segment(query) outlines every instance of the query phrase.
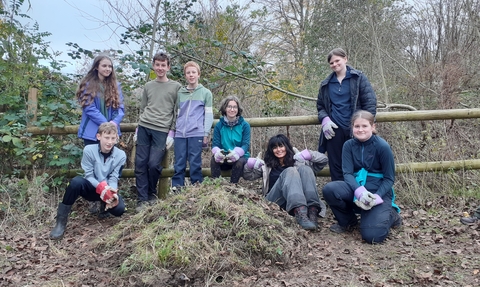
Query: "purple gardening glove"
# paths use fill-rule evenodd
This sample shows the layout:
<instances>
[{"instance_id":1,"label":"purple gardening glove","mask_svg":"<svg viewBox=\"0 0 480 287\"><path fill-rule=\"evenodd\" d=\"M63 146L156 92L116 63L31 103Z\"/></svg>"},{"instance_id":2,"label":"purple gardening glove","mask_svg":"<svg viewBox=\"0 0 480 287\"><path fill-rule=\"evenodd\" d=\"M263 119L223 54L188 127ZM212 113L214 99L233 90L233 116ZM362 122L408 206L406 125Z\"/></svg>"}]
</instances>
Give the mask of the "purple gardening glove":
<instances>
[{"instance_id":1,"label":"purple gardening glove","mask_svg":"<svg viewBox=\"0 0 480 287\"><path fill-rule=\"evenodd\" d=\"M248 159L246 164L247 168L252 169L260 169L265 163L261 158L261 151L256 158L250 158Z\"/></svg>"},{"instance_id":2,"label":"purple gardening glove","mask_svg":"<svg viewBox=\"0 0 480 287\"><path fill-rule=\"evenodd\" d=\"M310 161L312 158L312 156L308 149L306 149L300 152L297 148L293 147L294 153L295 151L294 160L295 160L301 163L303 163L306 161Z\"/></svg>"},{"instance_id":3,"label":"purple gardening glove","mask_svg":"<svg viewBox=\"0 0 480 287\"><path fill-rule=\"evenodd\" d=\"M215 162L219 163L223 163L224 162L226 157L225 158L224 150L219 148L220 147L215 147L212 149L212 153L214 157Z\"/></svg>"},{"instance_id":4,"label":"purple gardening glove","mask_svg":"<svg viewBox=\"0 0 480 287\"><path fill-rule=\"evenodd\" d=\"M174 131L172 130L170 130L167 137L166 142L166 150L170 149L170 148L174 143Z\"/></svg>"},{"instance_id":5,"label":"purple gardening glove","mask_svg":"<svg viewBox=\"0 0 480 287\"><path fill-rule=\"evenodd\" d=\"M372 199L369 197L369 193L372 194L363 186L361 186L357 188L354 193L354 203L359 207L364 210L368 210L371 209L370 203Z\"/></svg>"},{"instance_id":6,"label":"purple gardening glove","mask_svg":"<svg viewBox=\"0 0 480 287\"><path fill-rule=\"evenodd\" d=\"M338 128L338 127L328 116L322 119L322 129L326 139L328 140L332 139L335 135L334 129Z\"/></svg>"},{"instance_id":7,"label":"purple gardening glove","mask_svg":"<svg viewBox=\"0 0 480 287\"><path fill-rule=\"evenodd\" d=\"M368 196L371 198L370 205L372 207L383 203L383 199L377 194L373 194L369 192Z\"/></svg>"},{"instance_id":8,"label":"purple gardening glove","mask_svg":"<svg viewBox=\"0 0 480 287\"><path fill-rule=\"evenodd\" d=\"M240 157L242 157L245 153L242 148L236 147L233 150L229 151L229 153L225 156L227 160L228 163L232 163L237 161Z\"/></svg>"},{"instance_id":9,"label":"purple gardening glove","mask_svg":"<svg viewBox=\"0 0 480 287\"><path fill-rule=\"evenodd\" d=\"M354 195L355 195L354 202L356 205L364 210L369 210L373 207L379 204L383 203L383 202L382 198L378 195L377 194L373 194L367 190L366 190L364 186L361 186L355 190Z\"/></svg>"}]
</instances>

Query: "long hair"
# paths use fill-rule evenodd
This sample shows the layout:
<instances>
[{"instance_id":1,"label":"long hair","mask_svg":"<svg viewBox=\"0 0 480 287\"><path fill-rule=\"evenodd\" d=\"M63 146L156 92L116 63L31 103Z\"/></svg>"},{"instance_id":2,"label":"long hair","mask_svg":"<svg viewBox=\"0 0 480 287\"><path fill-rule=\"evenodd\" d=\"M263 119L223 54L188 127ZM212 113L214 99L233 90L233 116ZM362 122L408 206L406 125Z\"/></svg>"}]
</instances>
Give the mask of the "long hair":
<instances>
[{"instance_id":1,"label":"long hair","mask_svg":"<svg viewBox=\"0 0 480 287\"><path fill-rule=\"evenodd\" d=\"M109 57L105 55L98 55L95 59L90 69L86 75L80 83L76 92L76 97L82 107L82 108L91 104L99 91L101 90L100 86L101 82L98 76L98 68L100 63L103 59L107 59L113 64L113 63ZM113 107L114 109L118 109L120 105L120 98L117 83L115 71L112 66L112 72L109 76L105 78L104 82L102 83L104 87L104 95L105 103L106 107Z\"/></svg>"},{"instance_id":2,"label":"long hair","mask_svg":"<svg viewBox=\"0 0 480 287\"><path fill-rule=\"evenodd\" d=\"M286 150L286 154L283 160L283 165L289 167L294 166L295 162L293 158L294 154L293 148L289 140L286 136L282 134L277 134L279 135L274 136L269 140L267 150L265 153L264 160L266 165L271 168L275 168L281 166L278 158L274 155L273 148L280 147L284 146Z\"/></svg>"}]
</instances>

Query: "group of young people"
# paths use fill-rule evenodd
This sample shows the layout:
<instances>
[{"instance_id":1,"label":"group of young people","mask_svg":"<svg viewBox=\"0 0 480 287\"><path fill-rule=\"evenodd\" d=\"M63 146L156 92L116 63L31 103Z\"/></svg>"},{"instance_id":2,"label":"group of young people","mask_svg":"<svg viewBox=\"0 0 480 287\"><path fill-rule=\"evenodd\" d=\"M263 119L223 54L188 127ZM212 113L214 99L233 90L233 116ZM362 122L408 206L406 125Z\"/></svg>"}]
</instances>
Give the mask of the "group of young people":
<instances>
[{"instance_id":1,"label":"group of young people","mask_svg":"<svg viewBox=\"0 0 480 287\"><path fill-rule=\"evenodd\" d=\"M395 179L395 165L392 151L388 143L376 133L376 96L365 74L347 64L348 59L344 50L336 48L326 56L332 72L320 85L317 103L318 119L322 126L317 150L297 150L285 135L279 134L270 138L263 157L250 157L250 126L242 116L243 109L238 97L228 95L220 104L221 117L213 131L210 166L212 178L220 177L223 170L231 170L230 182L236 184L240 179L251 180L262 178L264 196L292 215L303 229L313 230L318 228L318 217L325 217L326 205L320 198L316 182L315 173L323 169L328 163L331 179L322 189L323 198L332 211L337 222L330 227L332 232L343 233L359 226L361 236L368 243L379 243L384 241L392 228L402 225L400 210L396 204L393 186ZM200 68L196 62L187 62L184 66L186 86L169 79L170 60L165 53L157 53L153 59L153 69L158 77L145 85L140 106L140 117L136 134L135 176L138 195L138 211L157 199L157 183L162 170L161 162L166 150L173 144L175 157L172 189L178 193L185 185L185 173L187 161L190 167L190 180L193 185L203 182L201 153L207 143L213 121L212 94L208 89L199 84ZM101 56L96 58L91 69L79 85L77 96L83 110L78 136L84 139L85 147L81 163L86 175L76 177L71 181L57 210L57 224L49 236L54 240L63 236L69 212L76 199L80 196L88 200L101 202L100 215L122 215L126 207L118 191L117 182L126 159L125 153L115 146L120 134L119 124L124 116L122 91L116 80L111 61L108 57Z\"/></svg>"}]
</instances>

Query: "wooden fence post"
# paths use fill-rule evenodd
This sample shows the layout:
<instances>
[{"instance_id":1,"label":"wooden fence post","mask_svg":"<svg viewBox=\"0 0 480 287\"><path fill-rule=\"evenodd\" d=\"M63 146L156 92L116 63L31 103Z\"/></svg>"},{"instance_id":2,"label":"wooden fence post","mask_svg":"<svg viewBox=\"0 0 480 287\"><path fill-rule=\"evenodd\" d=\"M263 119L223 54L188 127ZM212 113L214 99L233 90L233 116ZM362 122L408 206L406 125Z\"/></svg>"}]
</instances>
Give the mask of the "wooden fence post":
<instances>
[{"instance_id":1,"label":"wooden fence post","mask_svg":"<svg viewBox=\"0 0 480 287\"><path fill-rule=\"evenodd\" d=\"M164 199L166 198L168 193L169 193L170 187L170 178L168 177L160 177L157 188L158 196L159 198ZM169 166L170 161L171 163L172 155L173 153L168 150L170 149L166 149L166 151L162 161L161 164L163 168L161 173L164 173L163 170L167 169Z\"/></svg>"},{"instance_id":2,"label":"wooden fence post","mask_svg":"<svg viewBox=\"0 0 480 287\"><path fill-rule=\"evenodd\" d=\"M34 88L29 88L28 96L27 109L27 127L31 127L31 122L35 122L37 119L37 112L38 98L37 100L38 89Z\"/></svg>"}]
</instances>

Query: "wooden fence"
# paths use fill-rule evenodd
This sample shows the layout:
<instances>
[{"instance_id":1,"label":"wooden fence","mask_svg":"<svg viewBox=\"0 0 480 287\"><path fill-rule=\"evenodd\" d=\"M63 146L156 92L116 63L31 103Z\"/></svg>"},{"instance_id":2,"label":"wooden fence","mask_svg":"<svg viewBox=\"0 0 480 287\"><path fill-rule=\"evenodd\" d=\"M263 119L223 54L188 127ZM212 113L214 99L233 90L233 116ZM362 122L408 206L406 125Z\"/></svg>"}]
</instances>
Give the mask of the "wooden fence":
<instances>
[{"instance_id":1,"label":"wooden fence","mask_svg":"<svg viewBox=\"0 0 480 287\"><path fill-rule=\"evenodd\" d=\"M378 112L376 116L377 122L419 121L430 120L446 120L463 119L480 118L480 109L452 109L450 110L434 110L412 111L390 112ZM426 172L460 170L480 169L480 159L474 159L470 160L401 163L396 164L396 173L411 172ZM308 116L281 117L263 118L250 118L245 120L253 127L291 126L308 125L318 125L319 121L316 115ZM162 198L168 193L169 187L169 178L173 176L173 168L168 166L173 152L167 152L162 164L163 168L158 187L159 194ZM78 130L78 125L70 125L62 128L54 127L41 128L35 127L28 127L27 131L35 135L60 134L76 134ZM49 173L72 177L83 172L81 169L65 170L53 170ZM122 123L120 126L122 132L134 132L137 125L136 123ZM122 177L127 178L134 178L134 169L124 169L122 173ZM329 176L329 170L326 168L317 174L317 176ZM202 172L204 176L211 176L210 168L203 168ZM222 171L222 176L228 177L230 175L229 171ZM219 121L214 120L214 125ZM189 176L189 172L187 168L187 176Z\"/></svg>"}]
</instances>

